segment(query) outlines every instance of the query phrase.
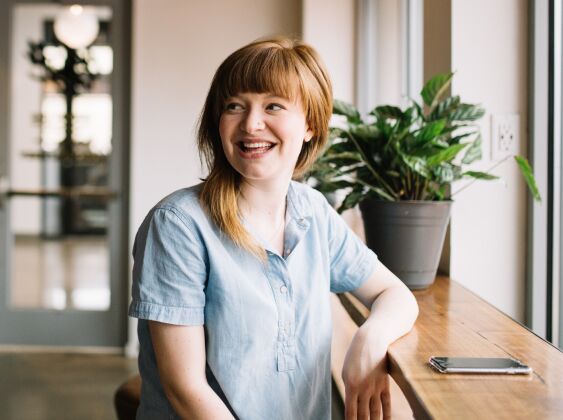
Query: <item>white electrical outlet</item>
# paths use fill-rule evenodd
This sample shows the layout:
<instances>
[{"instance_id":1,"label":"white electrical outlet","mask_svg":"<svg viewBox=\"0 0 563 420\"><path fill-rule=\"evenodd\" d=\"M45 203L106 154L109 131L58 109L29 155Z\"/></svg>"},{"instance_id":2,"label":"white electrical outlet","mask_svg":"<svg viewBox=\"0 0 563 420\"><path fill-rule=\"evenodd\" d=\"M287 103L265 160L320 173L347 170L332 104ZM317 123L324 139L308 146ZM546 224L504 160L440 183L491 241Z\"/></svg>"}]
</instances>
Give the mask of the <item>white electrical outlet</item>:
<instances>
[{"instance_id":1,"label":"white electrical outlet","mask_svg":"<svg viewBox=\"0 0 563 420\"><path fill-rule=\"evenodd\" d=\"M520 118L519 114L507 114L503 115L493 115L492 117L491 150L491 160L500 160L509 156L517 155L519 147L520 139L519 133L520 129Z\"/></svg>"}]
</instances>

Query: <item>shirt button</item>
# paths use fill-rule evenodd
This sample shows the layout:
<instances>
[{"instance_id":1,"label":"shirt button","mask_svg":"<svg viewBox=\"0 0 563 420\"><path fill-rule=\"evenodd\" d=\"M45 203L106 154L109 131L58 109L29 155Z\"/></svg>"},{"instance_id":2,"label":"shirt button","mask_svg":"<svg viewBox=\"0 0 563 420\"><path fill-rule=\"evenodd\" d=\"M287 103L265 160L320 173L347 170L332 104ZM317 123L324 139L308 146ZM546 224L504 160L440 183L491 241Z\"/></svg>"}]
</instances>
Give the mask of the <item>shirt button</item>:
<instances>
[{"instance_id":1,"label":"shirt button","mask_svg":"<svg viewBox=\"0 0 563 420\"><path fill-rule=\"evenodd\" d=\"M285 285L280 287L280 291L281 293L285 293L287 292L287 288Z\"/></svg>"},{"instance_id":2,"label":"shirt button","mask_svg":"<svg viewBox=\"0 0 563 420\"><path fill-rule=\"evenodd\" d=\"M287 248L285 250L285 254L288 255L291 253L291 249Z\"/></svg>"}]
</instances>

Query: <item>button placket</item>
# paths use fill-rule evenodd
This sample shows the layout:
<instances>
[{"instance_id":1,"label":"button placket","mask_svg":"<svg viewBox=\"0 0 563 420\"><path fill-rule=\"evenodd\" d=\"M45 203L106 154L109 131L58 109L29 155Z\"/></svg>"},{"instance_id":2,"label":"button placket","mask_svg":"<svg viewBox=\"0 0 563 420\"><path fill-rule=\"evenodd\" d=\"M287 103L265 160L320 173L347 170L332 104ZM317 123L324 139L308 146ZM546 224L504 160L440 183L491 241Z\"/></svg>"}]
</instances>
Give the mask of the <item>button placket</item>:
<instances>
[{"instance_id":1,"label":"button placket","mask_svg":"<svg viewBox=\"0 0 563 420\"><path fill-rule=\"evenodd\" d=\"M281 372L295 369L296 361L294 332L293 330L291 321L281 319L278 323L278 332L277 355L277 369Z\"/></svg>"},{"instance_id":2,"label":"button placket","mask_svg":"<svg viewBox=\"0 0 563 420\"><path fill-rule=\"evenodd\" d=\"M277 346L276 356L277 360L277 370L281 372L295 369L295 355L293 331L294 306L292 300L291 289L291 282L289 278L289 271L287 267L286 261L278 257L276 260L274 277L276 277L276 284L273 288L278 314L278 323Z\"/></svg>"}]
</instances>

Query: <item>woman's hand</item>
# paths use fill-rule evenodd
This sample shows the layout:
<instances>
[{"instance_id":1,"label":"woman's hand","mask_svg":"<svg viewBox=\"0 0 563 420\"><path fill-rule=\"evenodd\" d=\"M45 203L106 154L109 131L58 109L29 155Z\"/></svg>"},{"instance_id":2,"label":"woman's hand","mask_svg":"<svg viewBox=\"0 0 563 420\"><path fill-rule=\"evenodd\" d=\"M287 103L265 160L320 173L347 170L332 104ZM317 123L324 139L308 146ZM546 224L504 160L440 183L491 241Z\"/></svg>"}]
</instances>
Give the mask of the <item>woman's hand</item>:
<instances>
[{"instance_id":1,"label":"woman's hand","mask_svg":"<svg viewBox=\"0 0 563 420\"><path fill-rule=\"evenodd\" d=\"M367 331L360 328L356 334L347 352L343 367L342 376L345 387L345 420L379 420L383 413L383 419L391 419L391 404L389 386L389 379L387 371L387 345L379 339L371 339Z\"/></svg>"}]
</instances>

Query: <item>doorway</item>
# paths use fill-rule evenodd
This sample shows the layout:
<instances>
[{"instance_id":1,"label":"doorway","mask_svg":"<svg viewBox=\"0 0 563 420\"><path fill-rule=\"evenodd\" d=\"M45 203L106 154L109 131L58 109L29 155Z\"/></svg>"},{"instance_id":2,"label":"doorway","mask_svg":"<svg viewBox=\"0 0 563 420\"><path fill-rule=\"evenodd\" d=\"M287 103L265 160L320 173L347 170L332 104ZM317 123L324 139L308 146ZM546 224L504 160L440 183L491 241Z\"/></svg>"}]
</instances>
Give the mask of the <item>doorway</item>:
<instances>
[{"instance_id":1,"label":"doorway","mask_svg":"<svg viewBox=\"0 0 563 420\"><path fill-rule=\"evenodd\" d=\"M113 0L65 3L12 0L0 4L0 61L7 64L0 73L0 345L14 345L123 347L126 340L126 303L128 284L128 194L129 146L130 2Z\"/></svg>"}]
</instances>

